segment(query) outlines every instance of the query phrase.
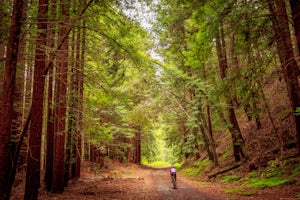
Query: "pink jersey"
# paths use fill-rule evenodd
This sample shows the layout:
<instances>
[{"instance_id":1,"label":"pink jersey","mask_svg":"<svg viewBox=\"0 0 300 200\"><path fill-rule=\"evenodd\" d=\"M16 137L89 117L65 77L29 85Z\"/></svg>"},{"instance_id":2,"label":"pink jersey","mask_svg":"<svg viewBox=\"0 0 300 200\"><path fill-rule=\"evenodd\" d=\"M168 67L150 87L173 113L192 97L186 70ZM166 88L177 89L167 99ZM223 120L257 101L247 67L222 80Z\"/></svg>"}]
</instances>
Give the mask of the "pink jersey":
<instances>
[{"instance_id":1,"label":"pink jersey","mask_svg":"<svg viewBox=\"0 0 300 200\"><path fill-rule=\"evenodd\" d=\"M171 174L176 173L176 168L172 167L170 170L170 172L173 173Z\"/></svg>"}]
</instances>

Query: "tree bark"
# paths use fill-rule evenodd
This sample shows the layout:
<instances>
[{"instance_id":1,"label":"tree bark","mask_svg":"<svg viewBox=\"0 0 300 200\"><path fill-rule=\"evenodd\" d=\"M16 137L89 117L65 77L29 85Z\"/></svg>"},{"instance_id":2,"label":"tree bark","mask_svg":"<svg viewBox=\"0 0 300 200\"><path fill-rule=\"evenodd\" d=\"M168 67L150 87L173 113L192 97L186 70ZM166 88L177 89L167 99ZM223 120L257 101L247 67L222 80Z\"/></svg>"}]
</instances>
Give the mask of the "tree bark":
<instances>
[{"instance_id":1,"label":"tree bark","mask_svg":"<svg viewBox=\"0 0 300 200\"><path fill-rule=\"evenodd\" d=\"M231 134L232 138L233 149L234 153L235 161L239 161L246 156L244 152L244 140L239 127L234 110L233 106L233 102L230 96L227 95L226 97L228 101L228 107L229 121L228 128ZM223 80L225 79L227 75L226 75L228 67L226 53L224 36L223 29L222 25L220 25L220 29L217 34L216 41L216 45L219 63L220 71L220 75ZM225 94L228 94L228 91L224 91ZM227 90L229 89L224 89Z\"/></svg>"},{"instance_id":2,"label":"tree bark","mask_svg":"<svg viewBox=\"0 0 300 200\"><path fill-rule=\"evenodd\" d=\"M32 103L31 116L30 131L29 144L29 148L27 164L26 179L25 194L24 199L38 199L38 190L40 186L40 164L41 142L43 118L44 88L45 80L45 76L43 74L45 68L46 56L46 50L45 48L47 40L47 24L48 4L48 0L39 0L38 19L38 29L40 32L36 41L34 79Z\"/></svg>"},{"instance_id":3,"label":"tree bark","mask_svg":"<svg viewBox=\"0 0 300 200\"><path fill-rule=\"evenodd\" d=\"M300 53L300 1L298 0L290 0L290 3L292 14L293 25L295 30L295 34L297 41L298 46L298 50Z\"/></svg>"},{"instance_id":4,"label":"tree bark","mask_svg":"<svg viewBox=\"0 0 300 200\"><path fill-rule=\"evenodd\" d=\"M85 41L86 33L85 29L78 28L77 45L77 51L76 55L77 57L76 59L79 64L78 67L77 78L78 84L78 92L77 90L78 96L78 106L77 110L78 124L77 122L78 129L76 137L77 137L76 159L75 175L76 179L80 177L81 165L82 156L83 158L82 151L82 137L81 133L83 127L82 126L83 114L82 116L83 110L83 85L84 69L84 65L85 59L84 61L85 53ZM86 23L84 19L82 22L83 26L84 27Z\"/></svg>"},{"instance_id":5,"label":"tree bark","mask_svg":"<svg viewBox=\"0 0 300 200\"><path fill-rule=\"evenodd\" d=\"M300 88L298 79L299 73L299 69L296 62L293 49L289 27L288 17L287 17L285 1L283 0L277 0L273 1L269 0L268 3L269 9L272 15L272 19L273 27L277 44L277 47L282 69L287 87L288 94L291 108L292 112L296 112L296 109L300 107ZM300 115L295 115L294 113L293 117L296 129L297 144L299 153L300 153Z\"/></svg>"},{"instance_id":6,"label":"tree bark","mask_svg":"<svg viewBox=\"0 0 300 200\"><path fill-rule=\"evenodd\" d=\"M218 160L218 156L216 150L216 145L215 141L213 137L213 133L212 128L211 121L210 106L207 106L206 108L207 116L208 132L209 137L208 137L210 142L211 150L212 153L214 166L217 167L219 165Z\"/></svg>"},{"instance_id":7,"label":"tree bark","mask_svg":"<svg viewBox=\"0 0 300 200\"><path fill-rule=\"evenodd\" d=\"M61 5L62 14L63 18L63 22L61 25L59 36L60 36L60 40L63 40L59 54L57 58L57 69L55 95L55 104L56 104L54 112L54 127L55 131L54 140L54 156L53 165L52 192L55 193L63 193L65 184L64 178L65 172L64 168L65 158L65 144L66 124L65 124L67 100L66 96L67 94L67 83L68 61L68 37L64 36L69 33L69 1L64 1Z\"/></svg>"},{"instance_id":8,"label":"tree bark","mask_svg":"<svg viewBox=\"0 0 300 200\"><path fill-rule=\"evenodd\" d=\"M14 114L13 106L14 102L15 84L17 64L17 59L19 47L19 38L21 31L22 22L21 17L22 19L23 0L14 0L12 18L8 43L7 48L5 67L3 87L2 103L1 107L0 136L0 195L0 199L9 199L9 194L6 193L10 190L8 187L7 180L9 180L10 171L12 166L12 156L14 153L12 148L15 144L11 144L12 122L17 117Z\"/></svg>"},{"instance_id":9,"label":"tree bark","mask_svg":"<svg viewBox=\"0 0 300 200\"><path fill-rule=\"evenodd\" d=\"M53 64L54 62L48 59L48 73L48 106L47 104L48 111L47 122L47 126L46 143L47 141L46 150L46 160L45 179L44 179L47 191L51 191L52 184L53 168L53 161L54 129L54 111L53 90L53 84L55 84L54 80L53 79L54 75ZM48 35L48 42L47 46L49 49L53 49L55 45L54 43L54 39L56 34L55 32L56 4L56 0L52 0L50 5L50 9L48 27L49 30Z\"/></svg>"}]
</instances>

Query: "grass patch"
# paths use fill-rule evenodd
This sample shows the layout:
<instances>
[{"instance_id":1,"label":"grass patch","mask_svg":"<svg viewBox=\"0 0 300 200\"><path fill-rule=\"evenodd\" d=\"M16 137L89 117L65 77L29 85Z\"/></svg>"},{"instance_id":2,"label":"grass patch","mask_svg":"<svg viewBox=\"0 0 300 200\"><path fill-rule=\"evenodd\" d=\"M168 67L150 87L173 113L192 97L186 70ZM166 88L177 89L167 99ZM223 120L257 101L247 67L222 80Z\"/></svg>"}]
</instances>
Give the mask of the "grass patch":
<instances>
[{"instance_id":1,"label":"grass patch","mask_svg":"<svg viewBox=\"0 0 300 200\"><path fill-rule=\"evenodd\" d=\"M207 157L206 159L205 159L201 161L197 161L193 163L190 167L185 167L182 169L180 171L185 174L189 176L198 176L202 173L205 173L205 169L208 167L210 167L211 163Z\"/></svg>"},{"instance_id":2,"label":"grass patch","mask_svg":"<svg viewBox=\"0 0 300 200\"><path fill-rule=\"evenodd\" d=\"M271 178L261 179L254 178L250 178L247 180L251 183L246 184L247 187L257 188L264 189L262 188L273 187L290 182L290 180L288 179L283 179L280 177L269 177Z\"/></svg>"},{"instance_id":3,"label":"grass patch","mask_svg":"<svg viewBox=\"0 0 300 200\"><path fill-rule=\"evenodd\" d=\"M239 183L241 180L241 178L235 175L227 175L229 176L225 176L221 179L219 181L223 183Z\"/></svg>"},{"instance_id":4,"label":"grass patch","mask_svg":"<svg viewBox=\"0 0 300 200\"><path fill-rule=\"evenodd\" d=\"M149 163L149 167L150 166L155 168L166 167L171 165L167 162L163 161L157 161Z\"/></svg>"},{"instance_id":5,"label":"grass patch","mask_svg":"<svg viewBox=\"0 0 300 200\"><path fill-rule=\"evenodd\" d=\"M180 169L182 166L183 165L179 163L175 163L173 166L177 169Z\"/></svg>"},{"instance_id":6,"label":"grass patch","mask_svg":"<svg viewBox=\"0 0 300 200\"><path fill-rule=\"evenodd\" d=\"M163 161L158 161L150 162L145 159L142 158L141 164L147 166L155 168L170 167L171 165L169 162ZM178 163L177 163L173 164L173 165L176 169L180 169L182 166L182 164Z\"/></svg>"},{"instance_id":7,"label":"grass patch","mask_svg":"<svg viewBox=\"0 0 300 200\"><path fill-rule=\"evenodd\" d=\"M145 158L144 160L143 158L141 163L144 165L149 166L155 168L167 167L170 166L170 163L169 163L165 161L160 161L148 162Z\"/></svg>"},{"instance_id":8,"label":"grass patch","mask_svg":"<svg viewBox=\"0 0 300 200\"><path fill-rule=\"evenodd\" d=\"M201 161L198 161L194 162L192 166L195 167L204 168L208 166L210 166L211 162L210 162L209 158L207 158Z\"/></svg>"},{"instance_id":9,"label":"grass patch","mask_svg":"<svg viewBox=\"0 0 300 200\"><path fill-rule=\"evenodd\" d=\"M268 167L263 171L261 173L255 172L250 173L248 177L243 179L243 182L245 182L245 186L252 188L259 188L261 189L274 187L283 184L291 182L293 180L290 178L283 178L282 174L284 174L284 170L286 165L286 163L279 161L281 160L276 159L268 162ZM293 170L293 174L298 174L298 173L300 169L300 165L298 170L296 167L294 172Z\"/></svg>"},{"instance_id":10,"label":"grass patch","mask_svg":"<svg viewBox=\"0 0 300 200\"><path fill-rule=\"evenodd\" d=\"M228 183L233 184L234 187L224 190L225 193L243 195L249 196L255 194L256 189L272 188L273 187L284 184L289 183L293 181L293 177L297 176L300 172L300 165L298 164L291 170L289 178L285 178L287 177L284 170L286 165L278 160L273 160L268 162L268 166L263 170L259 171L255 171L248 174L247 177L242 178L235 174L225 176L222 178L218 179L219 182L224 183Z\"/></svg>"},{"instance_id":11,"label":"grass patch","mask_svg":"<svg viewBox=\"0 0 300 200\"><path fill-rule=\"evenodd\" d=\"M255 194L256 192L255 190L248 188L232 188L224 190L225 193L230 194L236 194L246 196L250 196Z\"/></svg>"},{"instance_id":12,"label":"grass patch","mask_svg":"<svg viewBox=\"0 0 300 200\"><path fill-rule=\"evenodd\" d=\"M200 168L190 167L188 168L184 168L186 169L181 170L181 172L189 176L198 176L200 173Z\"/></svg>"}]
</instances>

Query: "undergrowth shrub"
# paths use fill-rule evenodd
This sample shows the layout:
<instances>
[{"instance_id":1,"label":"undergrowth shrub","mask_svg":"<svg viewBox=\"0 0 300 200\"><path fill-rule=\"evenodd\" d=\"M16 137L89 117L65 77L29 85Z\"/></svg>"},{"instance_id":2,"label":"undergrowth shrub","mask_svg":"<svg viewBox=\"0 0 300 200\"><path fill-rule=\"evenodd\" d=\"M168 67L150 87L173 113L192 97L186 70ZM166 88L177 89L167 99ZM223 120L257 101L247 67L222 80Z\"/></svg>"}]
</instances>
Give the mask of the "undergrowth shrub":
<instances>
[{"instance_id":1,"label":"undergrowth shrub","mask_svg":"<svg viewBox=\"0 0 300 200\"><path fill-rule=\"evenodd\" d=\"M255 189L259 189L268 188L287 183L293 182L295 178L299 175L300 171L300 163L296 163L295 162L291 169L286 167L290 166L290 161L281 161L277 159L268 162L268 166L260 171L254 171L248 174L246 177L242 178L238 177L238 175L234 174L228 175L218 179L219 182L226 183L234 184L234 187L231 188L223 191L226 193L233 193L241 195L251 195L255 193Z\"/></svg>"},{"instance_id":2,"label":"undergrowth shrub","mask_svg":"<svg viewBox=\"0 0 300 200\"><path fill-rule=\"evenodd\" d=\"M252 189L246 188L231 188L229 189L225 189L224 192L228 194L236 194L246 196L250 196L256 194L256 191Z\"/></svg>"},{"instance_id":3,"label":"undergrowth shrub","mask_svg":"<svg viewBox=\"0 0 300 200\"><path fill-rule=\"evenodd\" d=\"M254 188L260 188L260 189L268 187L272 187L286 183L290 182L290 180L288 179L283 179L280 177L269 177L271 178L261 179L254 178L250 178L247 180L251 183L246 184L246 186Z\"/></svg>"},{"instance_id":4,"label":"undergrowth shrub","mask_svg":"<svg viewBox=\"0 0 300 200\"><path fill-rule=\"evenodd\" d=\"M220 162L221 161L225 161L231 154L232 156L232 150L228 149L219 157Z\"/></svg>"},{"instance_id":5,"label":"undergrowth shrub","mask_svg":"<svg viewBox=\"0 0 300 200\"><path fill-rule=\"evenodd\" d=\"M189 176L197 176L203 174L201 173L205 173L206 168L209 167L210 167L211 163L207 157L206 159L205 159L201 161L197 161L192 164L192 165L181 170L183 173Z\"/></svg>"},{"instance_id":6,"label":"undergrowth shrub","mask_svg":"<svg viewBox=\"0 0 300 200\"><path fill-rule=\"evenodd\" d=\"M284 167L285 169L287 163L285 162L280 161L279 159L275 159L268 162L268 166L260 173L256 172L252 172L249 176L250 177L245 178L246 184L246 186L254 188L261 188L272 187L290 182L293 181L289 178L284 178L282 174L283 174Z\"/></svg>"},{"instance_id":7,"label":"undergrowth shrub","mask_svg":"<svg viewBox=\"0 0 300 200\"><path fill-rule=\"evenodd\" d=\"M220 182L225 183L239 183L241 180L241 178L235 175L229 175L225 176L221 179L219 179Z\"/></svg>"}]
</instances>

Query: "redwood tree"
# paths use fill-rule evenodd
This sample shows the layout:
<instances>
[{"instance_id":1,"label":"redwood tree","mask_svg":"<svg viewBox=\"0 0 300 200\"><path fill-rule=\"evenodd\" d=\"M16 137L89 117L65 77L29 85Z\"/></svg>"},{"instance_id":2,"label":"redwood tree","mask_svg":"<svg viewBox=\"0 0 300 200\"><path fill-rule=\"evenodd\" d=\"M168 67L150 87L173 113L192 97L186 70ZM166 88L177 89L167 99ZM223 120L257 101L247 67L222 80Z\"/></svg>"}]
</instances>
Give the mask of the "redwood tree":
<instances>
[{"instance_id":1,"label":"redwood tree","mask_svg":"<svg viewBox=\"0 0 300 200\"><path fill-rule=\"evenodd\" d=\"M25 195L24 199L38 199L38 191L40 184L40 164L41 142L42 131L43 117L42 119L43 113L44 91L45 78L44 74L46 58L46 49L45 49L47 38L47 22L48 4L48 0L39 0L38 19L38 27L39 33L36 41L34 79L31 114L29 145L26 176L26 182Z\"/></svg>"},{"instance_id":2,"label":"redwood tree","mask_svg":"<svg viewBox=\"0 0 300 200\"><path fill-rule=\"evenodd\" d=\"M228 126L230 132L232 137L233 148L235 160L238 161L242 158L246 156L244 150L244 140L239 127L235 113L233 105L233 101L231 97L229 96L228 95L228 89L225 89L224 93L227 94L226 98L228 102L229 125ZM223 80L226 79L228 67L227 59L226 54L225 42L223 26L224 25L220 24L219 29L216 36L216 45L219 63L220 73L220 75Z\"/></svg>"},{"instance_id":3,"label":"redwood tree","mask_svg":"<svg viewBox=\"0 0 300 200\"><path fill-rule=\"evenodd\" d=\"M47 142L46 149L46 156L45 160L46 162L45 175L45 179L46 189L51 192L52 181L53 159L53 144L54 136L53 109L53 87L54 83L53 79L54 75L53 64L54 66L54 61L52 60L48 60L48 71L49 69L48 76L48 102L47 109L48 107L47 120L47 125L46 144ZM55 45L54 39L56 33L55 28L56 8L57 8L56 4L57 4L56 0L52 0L50 5L49 6L49 12L48 27L49 31L48 32L48 36L47 47L49 47L49 49L53 49Z\"/></svg>"},{"instance_id":4,"label":"redwood tree","mask_svg":"<svg viewBox=\"0 0 300 200\"><path fill-rule=\"evenodd\" d=\"M14 101L15 85L17 64L17 60L19 45L19 38L21 31L22 22L21 17L22 19L23 0L14 0L12 17L9 38L7 48L5 68L3 86L3 91L1 108L0 133L0 192L0 199L9 199L9 186L7 182L11 173L12 163L14 151L14 144L11 143L12 121L17 117L14 113L13 107Z\"/></svg>"},{"instance_id":5,"label":"redwood tree","mask_svg":"<svg viewBox=\"0 0 300 200\"><path fill-rule=\"evenodd\" d=\"M294 54L292 42L290 34L289 23L287 14L286 9L286 5L284 0L269 0L268 3L269 9L272 15L272 20L275 37L277 44L277 49L279 56L284 77L286 83L292 112L296 112L296 109L300 107L300 88L298 78L299 74L299 70ZM298 145L298 150L300 153L300 115L293 115L295 121L297 141Z\"/></svg>"},{"instance_id":6,"label":"redwood tree","mask_svg":"<svg viewBox=\"0 0 300 200\"><path fill-rule=\"evenodd\" d=\"M298 48L300 52L300 1L298 0L290 0L291 9L292 15L293 25L295 30L295 34L297 39Z\"/></svg>"},{"instance_id":7,"label":"redwood tree","mask_svg":"<svg viewBox=\"0 0 300 200\"><path fill-rule=\"evenodd\" d=\"M66 97L67 93L67 83L68 61L68 37L64 37L70 32L69 25L69 1L65 1L61 3L61 13L63 20L60 25L60 29L59 36L62 43L57 59L56 79L55 92L55 97L54 120L54 154L53 167L52 190L53 193L60 193L64 191L64 177L65 169L64 171L65 151L65 133L66 129L65 124L66 113L67 99Z\"/></svg>"}]
</instances>

